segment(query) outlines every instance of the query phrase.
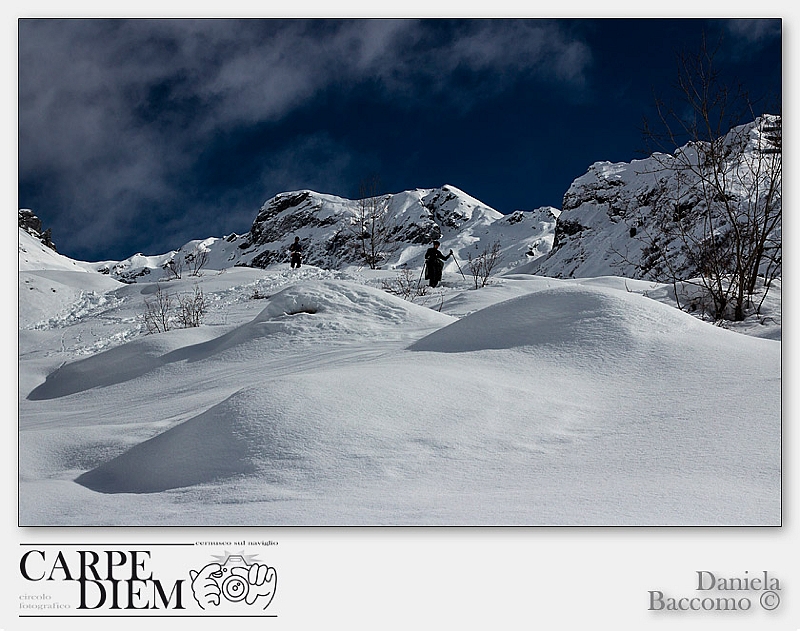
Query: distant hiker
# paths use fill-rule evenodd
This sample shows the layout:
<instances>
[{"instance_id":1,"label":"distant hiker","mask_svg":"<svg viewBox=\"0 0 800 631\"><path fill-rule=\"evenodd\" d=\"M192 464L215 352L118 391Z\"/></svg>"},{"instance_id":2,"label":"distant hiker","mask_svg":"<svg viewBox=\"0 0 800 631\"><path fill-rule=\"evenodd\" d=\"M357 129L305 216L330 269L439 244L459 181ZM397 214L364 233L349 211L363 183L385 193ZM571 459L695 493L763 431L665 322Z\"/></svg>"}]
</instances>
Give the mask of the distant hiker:
<instances>
[{"instance_id":1,"label":"distant hiker","mask_svg":"<svg viewBox=\"0 0 800 631\"><path fill-rule=\"evenodd\" d=\"M294 243L291 244L289 248L290 256L290 265L292 269L301 267L301 260L302 248L300 244L299 237L295 237Z\"/></svg>"},{"instance_id":2,"label":"distant hiker","mask_svg":"<svg viewBox=\"0 0 800 631\"><path fill-rule=\"evenodd\" d=\"M439 251L440 241L434 241L432 247L427 250L425 254L425 279L429 281L430 287L436 287L441 280L445 260L454 254L452 248L446 257Z\"/></svg>"}]
</instances>

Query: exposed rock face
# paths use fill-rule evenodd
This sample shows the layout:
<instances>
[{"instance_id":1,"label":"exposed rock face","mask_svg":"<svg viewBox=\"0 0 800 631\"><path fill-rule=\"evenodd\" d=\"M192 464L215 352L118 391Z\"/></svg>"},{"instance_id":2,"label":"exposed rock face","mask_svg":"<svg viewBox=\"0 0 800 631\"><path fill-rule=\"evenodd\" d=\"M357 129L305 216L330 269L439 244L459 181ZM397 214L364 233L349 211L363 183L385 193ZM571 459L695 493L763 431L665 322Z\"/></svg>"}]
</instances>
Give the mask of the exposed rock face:
<instances>
[{"instance_id":1,"label":"exposed rock face","mask_svg":"<svg viewBox=\"0 0 800 631\"><path fill-rule=\"evenodd\" d=\"M763 176L770 156L781 153L780 116L762 116L753 123L735 128L721 141L723 161L720 171L726 177L727 209L709 194L697 174L703 148L687 144L672 154L654 154L648 158L627 163L598 162L590 166L586 174L576 179L565 194L556 226L552 251L530 268L537 273L562 278L614 275L651 280L664 280L669 277L690 278L701 273L704 263L687 244L699 244L705 239L713 238L723 242L732 225L725 213L733 206L740 208L743 219L760 200L756 199L757 186L753 179ZM774 242L780 243L781 222L779 218L769 237ZM777 211L780 215L780 176L778 176ZM679 238L675 226L679 220L685 233ZM710 237L709 225L713 225L714 236Z\"/></svg>"},{"instance_id":2,"label":"exposed rock face","mask_svg":"<svg viewBox=\"0 0 800 631\"><path fill-rule=\"evenodd\" d=\"M42 224L40 219L29 209L19 209L18 214L18 226L30 234L41 241L44 245L56 251L56 247L51 237L51 231L49 228L42 232Z\"/></svg>"},{"instance_id":3,"label":"exposed rock face","mask_svg":"<svg viewBox=\"0 0 800 631\"><path fill-rule=\"evenodd\" d=\"M286 251L296 235L301 239L304 263L334 269L349 265L364 264L361 239L368 238L368 228L363 228L361 218L372 209L379 208L387 242L381 261L383 266L421 265L423 251L435 240L440 240L444 251L452 247L456 251L485 247L497 239L506 251L507 265L524 263L549 251L556 210L518 211L507 217L451 185L436 189L420 189L362 200L351 200L309 191L300 191L280 194L264 204L247 234L225 240L237 248L234 264L265 268L286 261Z\"/></svg>"}]
</instances>

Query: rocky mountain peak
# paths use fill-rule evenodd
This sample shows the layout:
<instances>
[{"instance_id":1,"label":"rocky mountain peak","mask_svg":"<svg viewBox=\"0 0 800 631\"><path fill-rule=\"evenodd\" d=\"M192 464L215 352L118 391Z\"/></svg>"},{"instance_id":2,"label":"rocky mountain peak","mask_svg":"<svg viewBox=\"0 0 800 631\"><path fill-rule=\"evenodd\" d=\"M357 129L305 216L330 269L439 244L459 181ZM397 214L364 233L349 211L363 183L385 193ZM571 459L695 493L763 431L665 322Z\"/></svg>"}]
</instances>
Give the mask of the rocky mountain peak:
<instances>
[{"instance_id":1,"label":"rocky mountain peak","mask_svg":"<svg viewBox=\"0 0 800 631\"><path fill-rule=\"evenodd\" d=\"M51 229L42 230L42 221L29 209L18 209L18 225L29 234L39 240L43 244L54 251L57 251L51 235Z\"/></svg>"}]
</instances>

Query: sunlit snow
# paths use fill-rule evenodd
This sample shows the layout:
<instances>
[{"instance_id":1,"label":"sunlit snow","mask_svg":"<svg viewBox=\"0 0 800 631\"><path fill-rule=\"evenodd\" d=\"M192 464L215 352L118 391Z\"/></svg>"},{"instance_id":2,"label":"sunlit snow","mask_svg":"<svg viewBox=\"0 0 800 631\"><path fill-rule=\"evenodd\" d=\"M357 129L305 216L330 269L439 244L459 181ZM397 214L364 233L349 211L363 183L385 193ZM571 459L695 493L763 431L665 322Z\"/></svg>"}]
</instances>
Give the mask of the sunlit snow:
<instances>
[{"instance_id":1,"label":"sunlit snow","mask_svg":"<svg viewBox=\"0 0 800 631\"><path fill-rule=\"evenodd\" d=\"M410 303L381 289L398 272L349 268L338 272L311 267L205 269L201 276L125 285L51 252L20 230L19 404L20 520L21 525L357 525L779 524L781 520L781 348L778 324L768 318L735 331L714 326L673 307L666 287L614 277L566 280L519 274L494 277L489 286L477 290L450 266L441 287ZM147 335L143 323L144 302L159 286L176 296L201 287L210 308L202 326ZM780 300L779 284L770 300Z\"/></svg>"}]
</instances>

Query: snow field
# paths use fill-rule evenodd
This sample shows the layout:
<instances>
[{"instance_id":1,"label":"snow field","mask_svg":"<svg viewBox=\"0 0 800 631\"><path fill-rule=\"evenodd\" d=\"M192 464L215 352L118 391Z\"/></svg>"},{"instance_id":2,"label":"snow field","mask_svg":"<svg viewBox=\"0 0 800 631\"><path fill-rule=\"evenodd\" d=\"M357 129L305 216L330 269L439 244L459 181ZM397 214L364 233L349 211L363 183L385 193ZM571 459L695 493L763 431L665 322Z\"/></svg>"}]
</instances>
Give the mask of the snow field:
<instances>
[{"instance_id":1,"label":"snow field","mask_svg":"<svg viewBox=\"0 0 800 631\"><path fill-rule=\"evenodd\" d=\"M20 521L24 524L150 525L493 524L774 524L780 522L780 343L723 330L627 289L624 279L559 280L521 275L502 278L483 290L469 290L459 275L449 275L433 309L404 301L377 288L388 272L302 270L234 270L164 285L175 291L199 282L211 302L210 325L118 341L107 351L85 355L87 330L100 330L97 313L62 319L48 330L25 330L20 349ZM154 284L118 287L102 314L104 336L119 336ZM66 342L57 352L51 345L56 333Z\"/></svg>"}]
</instances>

